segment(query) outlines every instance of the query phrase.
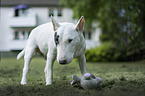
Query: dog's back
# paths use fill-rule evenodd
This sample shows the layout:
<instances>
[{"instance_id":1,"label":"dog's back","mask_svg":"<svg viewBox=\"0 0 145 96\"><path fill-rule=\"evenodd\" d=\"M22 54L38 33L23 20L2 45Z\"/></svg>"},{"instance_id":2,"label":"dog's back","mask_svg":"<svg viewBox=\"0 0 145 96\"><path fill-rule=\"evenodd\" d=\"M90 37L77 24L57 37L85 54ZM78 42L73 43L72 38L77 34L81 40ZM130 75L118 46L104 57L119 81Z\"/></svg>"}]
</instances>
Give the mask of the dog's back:
<instances>
[{"instance_id":1,"label":"dog's back","mask_svg":"<svg viewBox=\"0 0 145 96\"><path fill-rule=\"evenodd\" d=\"M53 41L53 34L54 36L53 26L51 22L48 23L44 24L43 24L33 29L30 34L25 47L22 52L18 54L17 59L19 59L24 55L25 51L26 50L30 48L30 47L34 47L40 50L35 50L40 52L45 56L46 56L48 49L48 45L49 41L51 44Z\"/></svg>"}]
</instances>

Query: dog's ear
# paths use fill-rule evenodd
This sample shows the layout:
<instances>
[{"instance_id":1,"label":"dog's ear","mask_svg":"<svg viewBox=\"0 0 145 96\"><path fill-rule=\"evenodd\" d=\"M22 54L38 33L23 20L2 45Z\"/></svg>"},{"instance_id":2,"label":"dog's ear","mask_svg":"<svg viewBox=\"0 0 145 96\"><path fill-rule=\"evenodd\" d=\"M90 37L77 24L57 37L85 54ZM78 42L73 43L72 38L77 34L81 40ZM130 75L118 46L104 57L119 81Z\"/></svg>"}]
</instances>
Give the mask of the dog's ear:
<instances>
[{"instance_id":1,"label":"dog's ear","mask_svg":"<svg viewBox=\"0 0 145 96\"><path fill-rule=\"evenodd\" d=\"M60 26L60 25L51 15L51 18L53 26L54 31L56 31Z\"/></svg>"},{"instance_id":2,"label":"dog's ear","mask_svg":"<svg viewBox=\"0 0 145 96\"><path fill-rule=\"evenodd\" d=\"M76 25L76 30L79 32L83 32L84 28L85 20L83 16L79 19L79 20L77 24Z\"/></svg>"}]
</instances>

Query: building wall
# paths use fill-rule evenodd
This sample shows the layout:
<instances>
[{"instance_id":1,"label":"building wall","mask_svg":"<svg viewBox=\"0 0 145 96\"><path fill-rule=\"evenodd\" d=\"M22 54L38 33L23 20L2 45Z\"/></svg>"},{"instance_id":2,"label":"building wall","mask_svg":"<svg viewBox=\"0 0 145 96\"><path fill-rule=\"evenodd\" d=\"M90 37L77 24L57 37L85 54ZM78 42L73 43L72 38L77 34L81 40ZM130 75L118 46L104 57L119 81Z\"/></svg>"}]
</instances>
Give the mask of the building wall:
<instances>
[{"instance_id":1,"label":"building wall","mask_svg":"<svg viewBox=\"0 0 145 96\"><path fill-rule=\"evenodd\" d=\"M97 41L95 42L100 42L99 36L101 35L101 28L96 28L93 33L92 36L92 40Z\"/></svg>"},{"instance_id":2,"label":"building wall","mask_svg":"<svg viewBox=\"0 0 145 96\"><path fill-rule=\"evenodd\" d=\"M13 9L10 7L4 8L6 7L2 8L1 7L0 13L1 17L0 18L0 51L6 51L10 50L10 42L12 39L12 31L13 31L9 26L9 17L11 12L13 12Z\"/></svg>"},{"instance_id":3,"label":"building wall","mask_svg":"<svg viewBox=\"0 0 145 96\"><path fill-rule=\"evenodd\" d=\"M16 27L11 27L10 23L12 15L13 17L14 15L14 7L1 7L0 12L1 15L0 20L0 51L6 51L15 50L19 50L23 49L26 44L27 39L21 40L15 40L14 37L14 32L17 30L25 30L29 31L33 29L32 27L28 28L18 27L14 28ZM67 8L47 7L32 7L29 9L29 13L32 14L36 14L37 16L37 26L48 22L51 22L51 17L49 15L49 10L52 9L54 10L54 18L59 22L71 22L76 24L77 22L77 20L72 19L73 13L73 11L72 10ZM91 48L97 45L99 41L100 29L95 29L95 30L91 32L91 40L88 41L95 41L93 42L87 42L87 48ZM58 9L62 9L62 16L60 17L57 16Z\"/></svg>"},{"instance_id":4,"label":"building wall","mask_svg":"<svg viewBox=\"0 0 145 96\"><path fill-rule=\"evenodd\" d=\"M37 14L38 18L38 25L43 24L49 22L51 22L51 18L49 16L49 9L54 9L54 15L55 13L54 18L59 22L68 22L77 23L75 22L77 21L72 19L73 13L71 9L66 8L62 8L62 16L60 17L56 16L57 14L57 10L60 8L46 7L33 7L32 6L31 11Z\"/></svg>"}]
</instances>

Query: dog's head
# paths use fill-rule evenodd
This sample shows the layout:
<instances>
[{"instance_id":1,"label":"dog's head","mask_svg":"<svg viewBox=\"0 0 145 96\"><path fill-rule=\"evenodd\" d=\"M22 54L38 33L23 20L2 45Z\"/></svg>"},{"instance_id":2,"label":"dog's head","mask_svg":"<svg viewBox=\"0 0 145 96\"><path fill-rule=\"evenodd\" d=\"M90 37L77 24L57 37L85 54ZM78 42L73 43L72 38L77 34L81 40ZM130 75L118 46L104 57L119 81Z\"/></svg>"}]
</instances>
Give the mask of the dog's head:
<instances>
[{"instance_id":1,"label":"dog's head","mask_svg":"<svg viewBox=\"0 0 145 96\"><path fill-rule=\"evenodd\" d=\"M57 59L58 63L63 64L67 64L71 62L72 61L74 57L74 53L75 53L80 43L80 37L82 34L84 27L84 17L82 16L76 25L72 23L58 23L52 16L52 20L53 28L55 33L54 38L57 48Z\"/></svg>"}]
</instances>

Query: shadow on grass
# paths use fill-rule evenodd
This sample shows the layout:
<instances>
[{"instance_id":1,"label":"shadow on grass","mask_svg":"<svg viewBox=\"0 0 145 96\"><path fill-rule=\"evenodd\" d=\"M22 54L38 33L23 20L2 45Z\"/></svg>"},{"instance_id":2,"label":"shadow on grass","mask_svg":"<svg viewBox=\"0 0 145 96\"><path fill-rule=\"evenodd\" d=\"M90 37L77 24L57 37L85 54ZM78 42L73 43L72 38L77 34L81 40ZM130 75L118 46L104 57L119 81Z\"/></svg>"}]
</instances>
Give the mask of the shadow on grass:
<instances>
[{"instance_id":1,"label":"shadow on grass","mask_svg":"<svg viewBox=\"0 0 145 96\"><path fill-rule=\"evenodd\" d=\"M5 77L15 77L16 75L20 75L21 69L20 70L19 66L15 66L15 67L11 69L5 68L1 68L0 71L0 76Z\"/></svg>"}]
</instances>

